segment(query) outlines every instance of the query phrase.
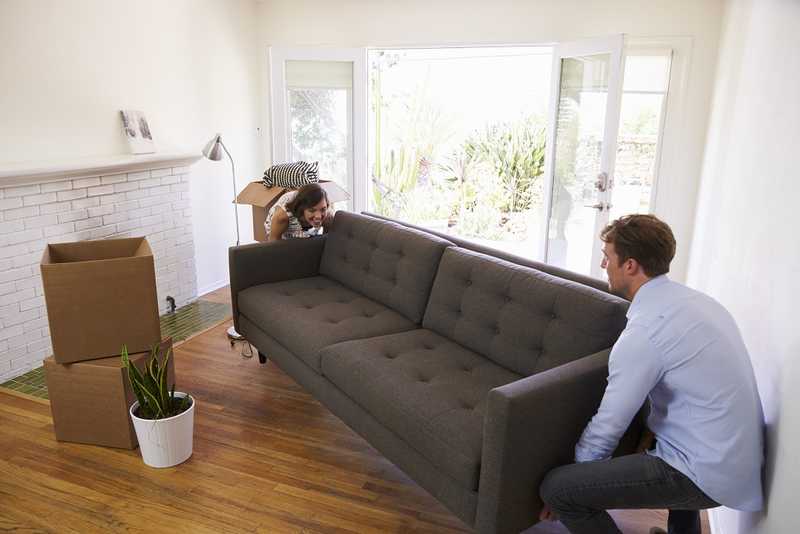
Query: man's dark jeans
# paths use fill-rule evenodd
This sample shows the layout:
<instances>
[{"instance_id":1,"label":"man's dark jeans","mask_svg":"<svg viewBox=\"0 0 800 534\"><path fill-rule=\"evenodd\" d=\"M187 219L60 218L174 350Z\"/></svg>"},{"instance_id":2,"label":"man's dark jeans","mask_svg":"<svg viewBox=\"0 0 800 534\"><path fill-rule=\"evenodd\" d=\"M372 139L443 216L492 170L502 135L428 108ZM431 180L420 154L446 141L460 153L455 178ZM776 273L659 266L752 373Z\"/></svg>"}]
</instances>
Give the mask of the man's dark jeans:
<instances>
[{"instance_id":1,"label":"man's dark jeans","mask_svg":"<svg viewBox=\"0 0 800 534\"><path fill-rule=\"evenodd\" d=\"M611 459L567 465L554 469L547 474L540 488L541 497L559 517L562 523L574 534L590 534L621 533L606 509L669 509L668 534L700 534L699 510L720 506L707 496L686 476L659 458L645 454L634 454Z\"/></svg>"}]
</instances>

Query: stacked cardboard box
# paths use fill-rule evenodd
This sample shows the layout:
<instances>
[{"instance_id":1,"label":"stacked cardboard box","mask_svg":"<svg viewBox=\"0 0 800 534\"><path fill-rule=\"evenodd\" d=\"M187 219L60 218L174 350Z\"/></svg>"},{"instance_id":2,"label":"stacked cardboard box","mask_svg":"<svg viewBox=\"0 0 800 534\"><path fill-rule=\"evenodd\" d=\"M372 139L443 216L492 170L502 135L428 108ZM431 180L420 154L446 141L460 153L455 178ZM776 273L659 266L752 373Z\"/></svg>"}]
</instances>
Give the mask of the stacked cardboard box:
<instances>
[{"instance_id":1,"label":"stacked cardboard box","mask_svg":"<svg viewBox=\"0 0 800 534\"><path fill-rule=\"evenodd\" d=\"M47 358L44 363L46 377L56 438L58 440L132 449L138 445L137 439L129 413L129 408L136 400L129 383L126 370L122 365L121 358L117 356L66 364L56 363L54 357ZM141 352L129 355L133 364L143 372L151 352ZM163 357L172 347L171 338L160 343L159 354ZM174 367L171 356L168 365L168 384L174 383Z\"/></svg>"},{"instance_id":2,"label":"stacked cardboard box","mask_svg":"<svg viewBox=\"0 0 800 534\"><path fill-rule=\"evenodd\" d=\"M155 282L155 272L152 252L145 238L130 238L47 245L41 264L42 279L54 354L45 361L45 371L57 439L115 447L134 448L137 444L127 410L134 400L120 356L121 346L126 345L133 363L142 369L153 345L161 341ZM171 345L171 339L161 343L159 353L164 354ZM174 383L174 373L170 365L170 383Z\"/></svg>"}]
</instances>

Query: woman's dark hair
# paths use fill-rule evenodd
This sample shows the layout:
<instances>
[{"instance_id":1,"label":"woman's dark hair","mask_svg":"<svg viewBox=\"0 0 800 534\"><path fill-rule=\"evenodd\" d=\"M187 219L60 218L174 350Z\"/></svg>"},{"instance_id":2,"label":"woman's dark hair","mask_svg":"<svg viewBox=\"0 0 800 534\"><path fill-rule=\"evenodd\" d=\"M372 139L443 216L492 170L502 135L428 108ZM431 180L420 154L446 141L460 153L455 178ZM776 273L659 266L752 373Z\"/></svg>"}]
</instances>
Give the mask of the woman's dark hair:
<instances>
[{"instance_id":1,"label":"woman's dark hair","mask_svg":"<svg viewBox=\"0 0 800 534\"><path fill-rule=\"evenodd\" d=\"M650 278L669 272L669 267L676 250L676 243L673 233L668 225L653 215L641 214L635 214L625 216L613 221L604 228L600 235L600 239L604 242L613 244L620 265L629 259L635 259L641 266L645 274Z\"/></svg>"},{"instance_id":2,"label":"woman's dark hair","mask_svg":"<svg viewBox=\"0 0 800 534\"><path fill-rule=\"evenodd\" d=\"M300 188L293 199L286 203L286 209L299 219L302 218L305 210L314 206L324 200L329 207L330 205L326 191L317 183L306 185Z\"/></svg>"}]
</instances>

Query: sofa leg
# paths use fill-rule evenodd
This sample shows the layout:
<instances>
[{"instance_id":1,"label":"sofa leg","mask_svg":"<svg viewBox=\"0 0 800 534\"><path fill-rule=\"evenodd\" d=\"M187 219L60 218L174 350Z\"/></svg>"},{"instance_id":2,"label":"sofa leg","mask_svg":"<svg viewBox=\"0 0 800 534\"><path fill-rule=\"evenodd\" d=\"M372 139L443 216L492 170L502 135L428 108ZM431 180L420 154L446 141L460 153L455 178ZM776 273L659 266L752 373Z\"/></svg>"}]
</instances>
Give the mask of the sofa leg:
<instances>
[{"instance_id":1,"label":"sofa leg","mask_svg":"<svg viewBox=\"0 0 800 534\"><path fill-rule=\"evenodd\" d=\"M268 357L260 351L258 351L258 355L259 361L262 365L263 364L267 363Z\"/></svg>"}]
</instances>

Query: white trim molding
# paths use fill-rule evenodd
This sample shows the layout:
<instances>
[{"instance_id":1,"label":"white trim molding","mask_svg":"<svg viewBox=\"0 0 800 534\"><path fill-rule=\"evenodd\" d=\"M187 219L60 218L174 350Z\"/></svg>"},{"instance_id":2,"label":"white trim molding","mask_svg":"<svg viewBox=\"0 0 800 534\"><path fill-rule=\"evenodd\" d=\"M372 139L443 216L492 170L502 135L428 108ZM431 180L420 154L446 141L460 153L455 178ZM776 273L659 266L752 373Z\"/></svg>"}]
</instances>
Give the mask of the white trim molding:
<instances>
[{"instance_id":1,"label":"white trim molding","mask_svg":"<svg viewBox=\"0 0 800 534\"><path fill-rule=\"evenodd\" d=\"M68 179L115 174L126 173L162 167L172 167L187 166L197 161L202 157L199 153L182 152L178 153L150 154L146 155L124 155L102 156L60 161L42 162L0 163L0 187L50 182Z\"/></svg>"}]
</instances>

